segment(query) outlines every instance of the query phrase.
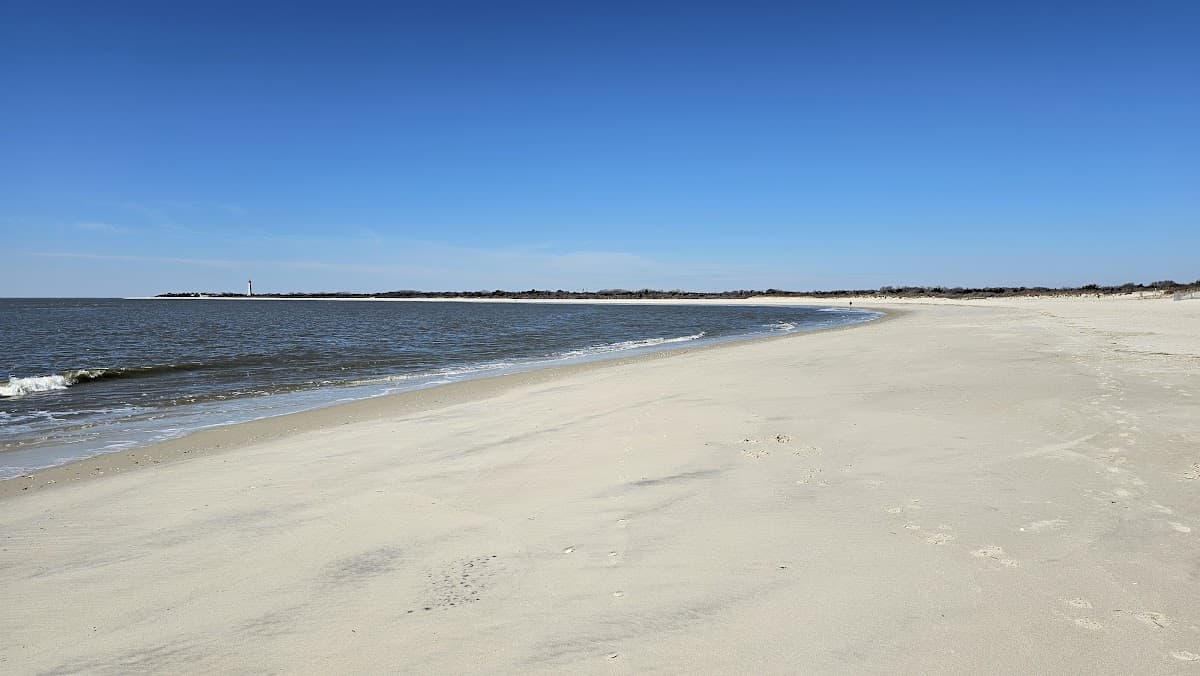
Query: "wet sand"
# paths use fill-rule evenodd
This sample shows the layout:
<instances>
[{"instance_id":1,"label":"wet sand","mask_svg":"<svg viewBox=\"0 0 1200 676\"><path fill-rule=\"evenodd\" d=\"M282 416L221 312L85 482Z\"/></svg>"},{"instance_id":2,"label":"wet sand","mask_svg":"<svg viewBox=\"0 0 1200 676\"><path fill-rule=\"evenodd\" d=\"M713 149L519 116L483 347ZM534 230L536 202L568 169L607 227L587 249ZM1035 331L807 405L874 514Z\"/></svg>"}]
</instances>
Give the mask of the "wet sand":
<instances>
[{"instance_id":1,"label":"wet sand","mask_svg":"<svg viewBox=\"0 0 1200 676\"><path fill-rule=\"evenodd\" d=\"M226 428L0 484L0 672L262 672L556 673L560 672L841 673L1185 673L1200 669L1200 539L1200 301L1068 298L909 303L854 302L904 312L855 328L477 381Z\"/></svg>"}]
</instances>

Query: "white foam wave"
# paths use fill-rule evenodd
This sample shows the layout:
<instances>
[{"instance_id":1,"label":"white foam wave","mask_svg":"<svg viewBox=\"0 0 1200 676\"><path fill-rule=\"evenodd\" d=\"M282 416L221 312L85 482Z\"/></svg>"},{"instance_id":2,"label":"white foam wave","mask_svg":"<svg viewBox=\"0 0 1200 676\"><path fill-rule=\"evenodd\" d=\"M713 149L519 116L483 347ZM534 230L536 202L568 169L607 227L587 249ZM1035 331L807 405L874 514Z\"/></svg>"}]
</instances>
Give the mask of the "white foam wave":
<instances>
[{"instance_id":1,"label":"white foam wave","mask_svg":"<svg viewBox=\"0 0 1200 676\"><path fill-rule=\"evenodd\" d=\"M448 367L437 370L437 374L444 376L451 376L468 375L476 373L511 368L514 364L507 362L491 362L461 367Z\"/></svg>"},{"instance_id":2,"label":"white foam wave","mask_svg":"<svg viewBox=\"0 0 1200 676\"><path fill-rule=\"evenodd\" d=\"M49 375L23 378L12 378L5 384L0 386L0 397L18 397L33 393L66 389L74 383L74 379L61 375Z\"/></svg>"},{"instance_id":3,"label":"white foam wave","mask_svg":"<svg viewBox=\"0 0 1200 676\"><path fill-rule=\"evenodd\" d=\"M638 340L623 341L563 352L561 356L565 358L570 358L597 355L668 344L687 342L697 340L705 336L705 331L693 335L669 338L657 338Z\"/></svg>"}]
</instances>

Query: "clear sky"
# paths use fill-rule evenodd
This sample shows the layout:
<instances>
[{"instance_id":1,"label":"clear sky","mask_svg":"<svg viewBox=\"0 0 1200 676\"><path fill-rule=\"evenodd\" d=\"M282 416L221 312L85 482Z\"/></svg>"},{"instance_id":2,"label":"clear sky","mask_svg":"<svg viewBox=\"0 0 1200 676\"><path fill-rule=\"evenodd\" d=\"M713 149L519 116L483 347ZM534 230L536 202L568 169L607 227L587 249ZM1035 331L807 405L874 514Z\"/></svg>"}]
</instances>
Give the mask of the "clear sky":
<instances>
[{"instance_id":1,"label":"clear sky","mask_svg":"<svg viewBox=\"0 0 1200 676\"><path fill-rule=\"evenodd\" d=\"M541 288L872 288L882 285L1061 285L1200 279L1200 2L887 2L431 2L425 3L7 2L0 12L0 296L144 295L177 290L239 290L250 277L260 291Z\"/></svg>"}]
</instances>

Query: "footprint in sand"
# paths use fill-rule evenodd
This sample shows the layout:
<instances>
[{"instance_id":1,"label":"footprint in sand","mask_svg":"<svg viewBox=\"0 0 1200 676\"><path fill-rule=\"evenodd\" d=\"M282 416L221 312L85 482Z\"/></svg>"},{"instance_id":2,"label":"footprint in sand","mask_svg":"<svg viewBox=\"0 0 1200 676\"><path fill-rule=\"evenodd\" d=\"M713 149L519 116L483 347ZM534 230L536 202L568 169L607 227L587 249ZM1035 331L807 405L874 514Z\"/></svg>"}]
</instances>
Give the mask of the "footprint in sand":
<instances>
[{"instance_id":1,"label":"footprint in sand","mask_svg":"<svg viewBox=\"0 0 1200 676\"><path fill-rule=\"evenodd\" d=\"M1200 463L1193 463L1188 471L1186 471L1181 475L1184 480L1200 480Z\"/></svg>"},{"instance_id":2,"label":"footprint in sand","mask_svg":"<svg viewBox=\"0 0 1200 676\"><path fill-rule=\"evenodd\" d=\"M1169 522L1169 525L1176 531L1182 533L1190 533L1192 529L1185 525L1178 522Z\"/></svg>"},{"instance_id":3,"label":"footprint in sand","mask_svg":"<svg viewBox=\"0 0 1200 676\"><path fill-rule=\"evenodd\" d=\"M426 602L421 608L425 611L445 610L454 607L459 607L480 601L483 595L491 585L491 581L496 575L497 555L484 555L471 558L460 559L449 562L441 569L429 571L426 575L429 585ZM418 609L414 608L406 611L411 614Z\"/></svg>"},{"instance_id":4,"label":"footprint in sand","mask_svg":"<svg viewBox=\"0 0 1200 676\"><path fill-rule=\"evenodd\" d=\"M999 546L992 545L983 547L970 553L977 558L985 558L997 561L1003 565L1009 567L1019 567L1020 563L1013 559L1005 557L1003 549Z\"/></svg>"},{"instance_id":5,"label":"footprint in sand","mask_svg":"<svg viewBox=\"0 0 1200 676\"><path fill-rule=\"evenodd\" d=\"M1075 608L1086 609L1093 609L1093 604L1085 599L1078 597L1062 601L1067 605Z\"/></svg>"},{"instance_id":6,"label":"footprint in sand","mask_svg":"<svg viewBox=\"0 0 1200 676\"><path fill-rule=\"evenodd\" d=\"M920 528L919 524L911 522L903 524L903 528L909 530L919 530Z\"/></svg>"},{"instance_id":7,"label":"footprint in sand","mask_svg":"<svg viewBox=\"0 0 1200 676\"><path fill-rule=\"evenodd\" d=\"M570 554L574 552L576 547L572 546L568 546L562 550L563 555L564 554Z\"/></svg>"},{"instance_id":8,"label":"footprint in sand","mask_svg":"<svg viewBox=\"0 0 1200 676\"><path fill-rule=\"evenodd\" d=\"M1152 627L1161 629L1169 627L1174 623L1171 619L1161 613L1149 611L1134 613L1134 617L1145 624Z\"/></svg>"},{"instance_id":9,"label":"footprint in sand","mask_svg":"<svg viewBox=\"0 0 1200 676\"><path fill-rule=\"evenodd\" d=\"M1173 651L1169 654L1174 658L1181 661L1195 662L1200 661L1200 655L1198 655L1189 651Z\"/></svg>"},{"instance_id":10,"label":"footprint in sand","mask_svg":"<svg viewBox=\"0 0 1200 676\"><path fill-rule=\"evenodd\" d=\"M1036 532L1047 530L1054 530L1066 526L1068 522L1062 519L1051 519L1032 522L1026 525L1022 530L1026 530Z\"/></svg>"},{"instance_id":11,"label":"footprint in sand","mask_svg":"<svg viewBox=\"0 0 1200 676\"><path fill-rule=\"evenodd\" d=\"M790 435L784 434L777 434L774 438L777 443L784 444L790 443L791 439Z\"/></svg>"},{"instance_id":12,"label":"footprint in sand","mask_svg":"<svg viewBox=\"0 0 1200 676\"><path fill-rule=\"evenodd\" d=\"M813 484L824 487L829 485L828 481L817 478L822 470L810 468L805 468L800 471L800 478L794 482L798 485L806 485Z\"/></svg>"},{"instance_id":13,"label":"footprint in sand","mask_svg":"<svg viewBox=\"0 0 1200 676\"><path fill-rule=\"evenodd\" d=\"M1088 630L1095 631L1103 630L1105 625L1087 618L1079 618L1074 620L1075 625Z\"/></svg>"},{"instance_id":14,"label":"footprint in sand","mask_svg":"<svg viewBox=\"0 0 1200 676\"><path fill-rule=\"evenodd\" d=\"M928 536L925 540L926 543L936 545L941 545L949 542L955 539L955 536L948 533L940 532L938 533L934 533Z\"/></svg>"}]
</instances>

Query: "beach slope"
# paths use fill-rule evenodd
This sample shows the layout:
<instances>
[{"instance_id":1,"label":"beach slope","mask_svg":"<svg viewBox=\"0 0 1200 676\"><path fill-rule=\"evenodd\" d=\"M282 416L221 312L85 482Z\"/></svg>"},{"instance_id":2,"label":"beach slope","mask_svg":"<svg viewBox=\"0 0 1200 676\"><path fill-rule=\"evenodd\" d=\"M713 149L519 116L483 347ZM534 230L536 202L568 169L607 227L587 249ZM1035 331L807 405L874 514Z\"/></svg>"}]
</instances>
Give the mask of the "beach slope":
<instances>
[{"instance_id":1,"label":"beach slope","mask_svg":"<svg viewBox=\"0 0 1200 676\"><path fill-rule=\"evenodd\" d=\"M196 453L154 466L77 480L33 478L0 501L0 671L7 673L255 672L582 673L1200 673L1200 301L1075 299L908 304L890 319L848 329L653 356L621 363L456 386L472 396L404 395L358 408L332 409L226 430L219 452Z\"/></svg>"}]
</instances>

